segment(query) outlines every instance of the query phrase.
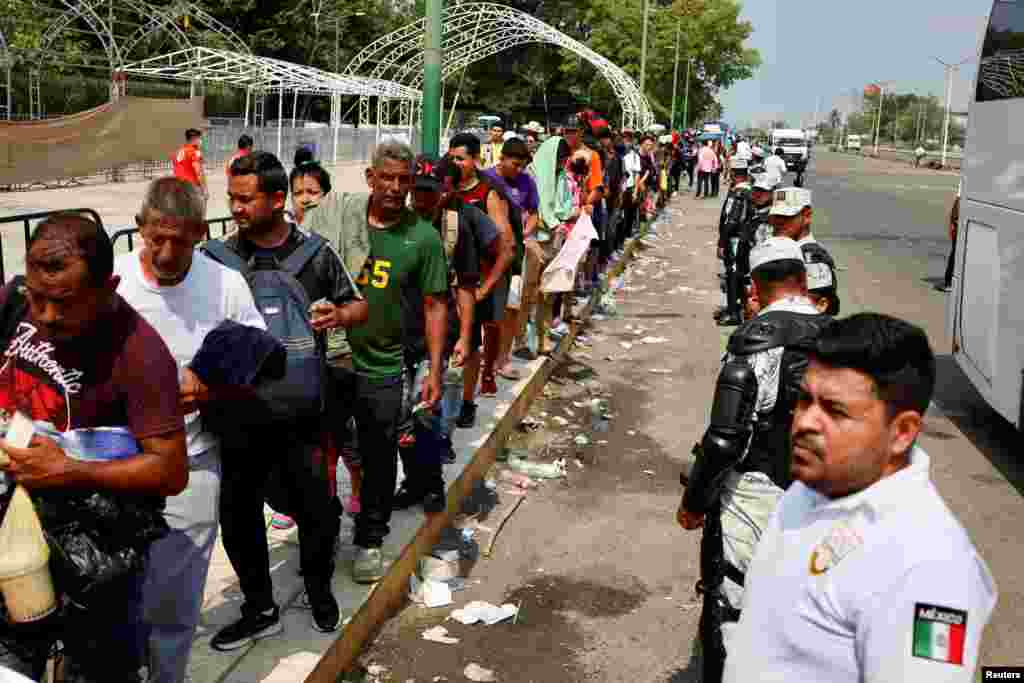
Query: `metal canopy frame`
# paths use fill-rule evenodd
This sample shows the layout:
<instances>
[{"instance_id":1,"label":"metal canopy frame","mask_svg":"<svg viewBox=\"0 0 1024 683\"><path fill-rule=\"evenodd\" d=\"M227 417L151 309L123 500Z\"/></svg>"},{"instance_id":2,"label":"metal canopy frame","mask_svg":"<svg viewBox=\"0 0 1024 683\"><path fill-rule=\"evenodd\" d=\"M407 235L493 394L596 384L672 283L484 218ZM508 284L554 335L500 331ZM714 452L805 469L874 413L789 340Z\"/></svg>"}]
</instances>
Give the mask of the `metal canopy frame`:
<instances>
[{"instance_id":1,"label":"metal canopy frame","mask_svg":"<svg viewBox=\"0 0 1024 683\"><path fill-rule=\"evenodd\" d=\"M96 64L87 58L59 54L55 42L65 32L83 32L80 27L83 23L100 44L106 67L112 76L122 70L123 66L140 52L140 48L155 39L162 39L173 49L181 51L211 44L219 48L227 48L243 54L251 54L248 46L236 33L203 10L198 4L189 0L180 0L168 5L159 5L143 0L31 0L45 25L37 46L16 48L0 44L0 66L8 55L7 64L14 62L27 67L29 78L29 116L36 119L42 116L40 97L40 69L55 63L86 68L97 68ZM7 99L11 101L11 92L8 86Z\"/></svg>"},{"instance_id":2,"label":"metal canopy frame","mask_svg":"<svg viewBox=\"0 0 1024 683\"><path fill-rule=\"evenodd\" d=\"M245 125L263 125L265 118L265 95L278 93L278 156L281 156L285 96L293 95L292 126L296 125L297 102L300 94L329 96L331 104L331 125L334 130L334 161L338 160L338 138L342 115L341 100L342 96L381 97L407 102L420 101L420 91L412 87L381 79L337 74L281 60L203 47L195 47L123 65L119 70L125 74L146 78L191 82L195 93L195 84L205 82L223 83L246 90ZM381 121L377 121L379 137Z\"/></svg>"},{"instance_id":3,"label":"metal canopy frame","mask_svg":"<svg viewBox=\"0 0 1024 683\"><path fill-rule=\"evenodd\" d=\"M566 49L592 64L611 86L623 109L623 125L635 128L645 128L655 121L648 101L632 78L621 68L583 44L531 15L507 6L484 2L465 2L448 6L443 17L443 52L442 79L446 79L478 61L516 46L528 43L546 43ZM356 75L367 70L370 78L387 79L419 90L423 75L423 51L426 20L420 19L376 40L357 55L346 67L344 74ZM420 100L400 100L398 123L412 127L417 119ZM390 120L391 98L383 93L377 97L377 120ZM360 97L360 122L369 124L372 117L371 95Z\"/></svg>"}]
</instances>

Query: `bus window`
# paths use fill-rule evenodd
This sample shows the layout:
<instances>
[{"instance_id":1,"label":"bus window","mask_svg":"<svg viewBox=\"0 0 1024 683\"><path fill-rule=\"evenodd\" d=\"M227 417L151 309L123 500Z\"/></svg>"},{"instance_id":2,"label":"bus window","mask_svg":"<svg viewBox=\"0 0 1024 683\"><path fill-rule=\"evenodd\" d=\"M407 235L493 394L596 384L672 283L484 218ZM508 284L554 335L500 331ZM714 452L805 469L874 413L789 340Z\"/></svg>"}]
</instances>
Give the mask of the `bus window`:
<instances>
[{"instance_id":1,"label":"bus window","mask_svg":"<svg viewBox=\"0 0 1024 683\"><path fill-rule=\"evenodd\" d=\"M990 101L1024 97L1024 3L1020 0L996 0L993 6L982 49L976 96L978 102Z\"/></svg>"}]
</instances>

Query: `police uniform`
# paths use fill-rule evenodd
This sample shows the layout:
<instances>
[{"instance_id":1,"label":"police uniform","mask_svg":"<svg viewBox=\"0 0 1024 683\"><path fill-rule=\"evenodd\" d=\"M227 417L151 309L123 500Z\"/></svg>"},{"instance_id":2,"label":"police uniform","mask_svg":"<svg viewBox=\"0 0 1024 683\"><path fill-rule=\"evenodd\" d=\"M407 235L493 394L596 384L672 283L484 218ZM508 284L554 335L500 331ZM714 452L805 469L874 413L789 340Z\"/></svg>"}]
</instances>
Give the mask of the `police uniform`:
<instances>
[{"instance_id":1,"label":"police uniform","mask_svg":"<svg viewBox=\"0 0 1024 683\"><path fill-rule=\"evenodd\" d=\"M828 498L797 482L783 496L748 571L742 617L731 640L724 679L727 683L814 681L820 683L973 682L981 636L996 602L997 588L987 566L930 481L928 454L915 446L908 466L855 494L836 499Z\"/></svg>"},{"instance_id":2,"label":"police uniform","mask_svg":"<svg viewBox=\"0 0 1024 683\"><path fill-rule=\"evenodd\" d=\"M683 496L683 509L705 515L701 552L701 577L697 591L705 596L699 633L703 646L703 682L714 683L720 680L730 625L738 620L746 569L756 544L784 489L791 483L789 468L789 427L807 357L800 348L814 338L831 317L820 315L809 298L799 297L776 301L737 329L729 339L725 361L717 381L710 422L701 444ZM754 268L774 260L802 260L800 250L791 239L772 238L751 254Z\"/></svg>"},{"instance_id":3,"label":"police uniform","mask_svg":"<svg viewBox=\"0 0 1024 683\"><path fill-rule=\"evenodd\" d=\"M743 235L743 229L749 220L753 210L750 198L752 188L748 179L733 186L729 191L720 214L718 246L724 254L726 305L720 320L724 323L738 324L741 315L744 288L743 281L749 254ZM747 160L738 159L734 161L734 168L747 169Z\"/></svg>"}]
</instances>

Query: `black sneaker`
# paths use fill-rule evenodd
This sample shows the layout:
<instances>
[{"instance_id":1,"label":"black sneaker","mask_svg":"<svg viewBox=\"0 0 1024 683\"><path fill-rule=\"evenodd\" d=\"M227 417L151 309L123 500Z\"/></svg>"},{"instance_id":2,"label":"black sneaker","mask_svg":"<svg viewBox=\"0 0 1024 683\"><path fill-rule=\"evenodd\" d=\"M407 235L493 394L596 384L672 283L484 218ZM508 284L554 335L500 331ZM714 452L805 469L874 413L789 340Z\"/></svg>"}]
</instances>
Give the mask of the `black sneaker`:
<instances>
[{"instance_id":1,"label":"black sneaker","mask_svg":"<svg viewBox=\"0 0 1024 683\"><path fill-rule=\"evenodd\" d=\"M306 597L312 612L312 622L314 629L322 633L328 633L336 631L341 623L341 614L339 606L331 590L329 585L319 587L307 586Z\"/></svg>"},{"instance_id":2,"label":"black sneaker","mask_svg":"<svg viewBox=\"0 0 1024 683\"><path fill-rule=\"evenodd\" d=\"M393 496L392 510L404 510L419 504L423 499L424 495L417 490L411 489L403 485L398 492Z\"/></svg>"},{"instance_id":3,"label":"black sneaker","mask_svg":"<svg viewBox=\"0 0 1024 683\"><path fill-rule=\"evenodd\" d=\"M477 405L471 401L463 401L462 408L460 414L456 422L456 426L460 428L471 428L475 425Z\"/></svg>"},{"instance_id":4,"label":"black sneaker","mask_svg":"<svg viewBox=\"0 0 1024 683\"><path fill-rule=\"evenodd\" d=\"M447 506L446 496L443 490L439 492L433 492L425 494L422 498L422 504L424 512L429 514L433 514L443 512Z\"/></svg>"},{"instance_id":5,"label":"black sneaker","mask_svg":"<svg viewBox=\"0 0 1024 683\"><path fill-rule=\"evenodd\" d=\"M244 647L255 641L281 633L283 629L279 615L279 610L277 606L264 611L250 611L243 603L241 619L221 629L212 639L210 644L213 649L224 652L230 651Z\"/></svg>"}]
</instances>

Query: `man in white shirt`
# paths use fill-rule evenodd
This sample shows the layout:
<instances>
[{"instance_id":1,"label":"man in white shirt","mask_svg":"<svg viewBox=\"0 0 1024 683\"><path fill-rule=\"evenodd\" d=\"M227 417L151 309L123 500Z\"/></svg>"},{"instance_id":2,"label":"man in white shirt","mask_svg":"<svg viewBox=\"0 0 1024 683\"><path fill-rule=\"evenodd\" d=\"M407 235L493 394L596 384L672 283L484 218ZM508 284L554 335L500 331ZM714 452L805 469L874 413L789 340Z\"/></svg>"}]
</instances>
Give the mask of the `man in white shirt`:
<instances>
[{"instance_id":1,"label":"man in white shirt","mask_svg":"<svg viewBox=\"0 0 1024 683\"><path fill-rule=\"evenodd\" d=\"M735 157L738 159L744 159L749 162L753 157L752 149L750 143L741 136L738 140L736 147L736 152Z\"/></svg>"},{"instance_id":2,"label":"man in white shirt","mask_svg":"<svg viewBox=\"0 0 1024 683\"><path fill-rule=\"evenodd\" d=\"M786 163L782 157L783 151L781 148L776 148L773 153L765 159L764 163L765 173L776 184L780 184L788 170Z\"/></svg>"},{"instance_id":3,"label":"man in white shirt","mask_svg":"<svg viewBox=\"0 0 1024 683\"><path fill-rule=\"evenodd\" d=\"M118 293L159 333L180 367L182 409L185 414L187 447L190 463L189 484L183 493L167 498L165 516L172 532L152 545L143 592L143 621L149 626L148 641L149 682L154 683L181 683L185 678L191 647L201 610L205 581L217 536L221 462L216 437L204 428L198 409L211 398L207 387L187 368L208 333L226 320L261 329L267 329L243 277L193 249L206 235L202 197L195 186L172 177L159 179L150 184L137 220L143 243L143 248L116 258L115 273L121 277Z\"/></svg>"},{"instance_id":4,"label":"man in white shirt","mask_svg":"<svg viewBox=\"0 0 1024 683\"><path fill-rule=\"evenodd\" d=\"M792 422L791 474L797 481L785 493L757 549L746 578L742 616L729 645L724 680L730 683L753 681L794 681L884 683L899 681L973 682L981 636L996 603L997 590L988 568L930 480L928 455L916 444L935 385L935 359L923 330L890 316L867 313L834 322L823 331L813 346Z\"/></svg>"}]
</instances>

